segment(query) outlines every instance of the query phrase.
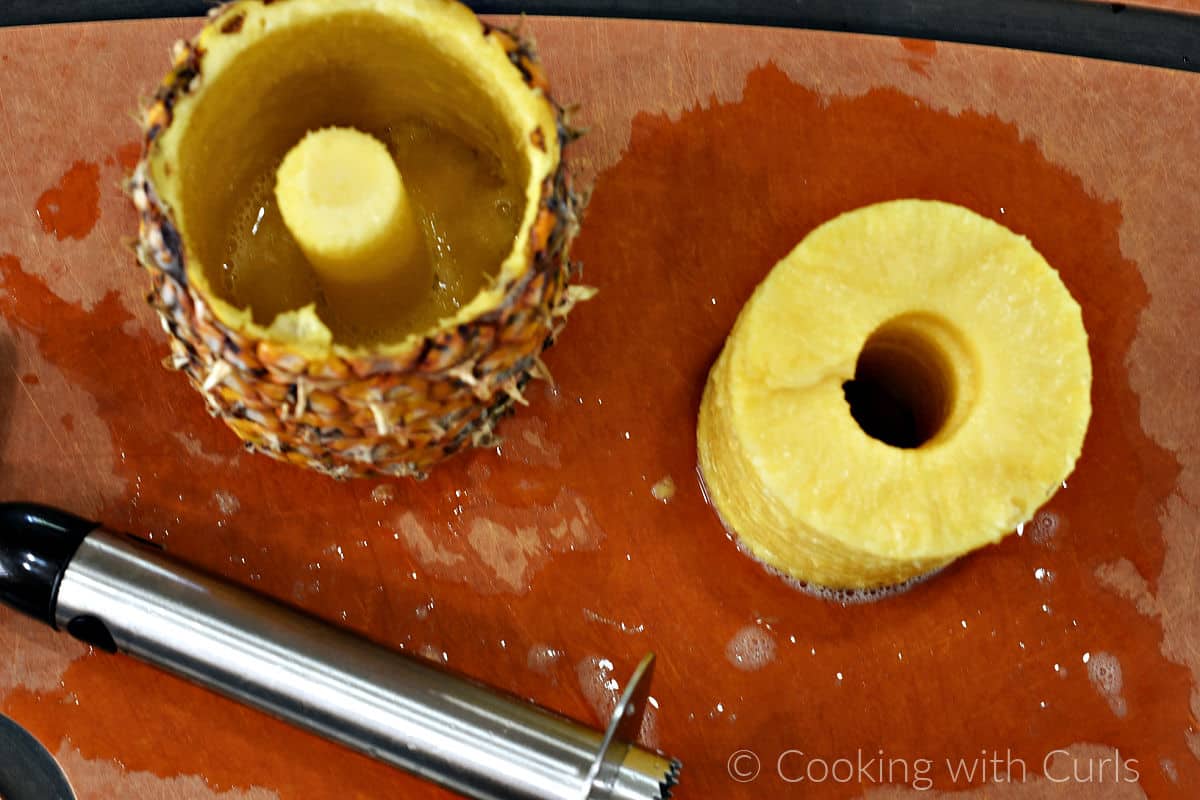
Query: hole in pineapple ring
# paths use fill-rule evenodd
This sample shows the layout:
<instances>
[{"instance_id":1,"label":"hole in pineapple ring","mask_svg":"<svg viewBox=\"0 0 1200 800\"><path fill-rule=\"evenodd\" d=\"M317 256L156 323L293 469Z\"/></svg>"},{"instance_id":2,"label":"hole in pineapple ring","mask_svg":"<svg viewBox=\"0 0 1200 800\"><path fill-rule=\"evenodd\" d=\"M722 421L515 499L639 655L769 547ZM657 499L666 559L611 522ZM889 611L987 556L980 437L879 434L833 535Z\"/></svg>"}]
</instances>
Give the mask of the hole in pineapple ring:
<instances>
[{"instance_id":1,"label":"hole in pineapple ring","mask_svg":"<svg viewBox=\"0 0 1200 800\"><path fill-rule=\"evenodd\" d=\"M858 357L854 378L843 383L843 391L851 414L864 433L891 446L904 449L918 448L943 435L948 435L966 413L974 371L972 360L963 347L961 337L949 323L934 314L912 313L893 318L876 329L867 339Z\"/></svg>"}]
</instances>

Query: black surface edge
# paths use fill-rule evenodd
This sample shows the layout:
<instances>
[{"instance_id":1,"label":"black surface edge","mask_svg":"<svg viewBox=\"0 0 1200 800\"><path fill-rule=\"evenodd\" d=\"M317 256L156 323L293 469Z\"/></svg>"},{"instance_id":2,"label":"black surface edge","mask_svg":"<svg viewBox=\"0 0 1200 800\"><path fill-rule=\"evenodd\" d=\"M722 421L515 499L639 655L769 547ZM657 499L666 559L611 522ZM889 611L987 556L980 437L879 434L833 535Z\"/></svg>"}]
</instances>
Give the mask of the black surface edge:
<instances>
[{"instance_id":1,"label":"black surface edge","mask_svg":"<svg viewBox=\"0 0 1200 800\"><path fill-rule=\"evenodd\" d=\"M0 714L0 795L7 800L74 800L76 796L65 773L45 746L13 719Z\"/></svg>"},{"instance_id":2,"label":"black surface edge","mask_svg":"<svg viewBox=\"0 0 1200 800\"><path fill-rule=\"evenodd\" d=\"M774 26L898 36L1038 51L1200 72L1200 15L1114 3L1100 3L1087 0L522 0L467 0L478 13L632 18ZM217 4L208 0L9 0L0 3L0 26L200 15Z\"/></svg>"}]
</instances>

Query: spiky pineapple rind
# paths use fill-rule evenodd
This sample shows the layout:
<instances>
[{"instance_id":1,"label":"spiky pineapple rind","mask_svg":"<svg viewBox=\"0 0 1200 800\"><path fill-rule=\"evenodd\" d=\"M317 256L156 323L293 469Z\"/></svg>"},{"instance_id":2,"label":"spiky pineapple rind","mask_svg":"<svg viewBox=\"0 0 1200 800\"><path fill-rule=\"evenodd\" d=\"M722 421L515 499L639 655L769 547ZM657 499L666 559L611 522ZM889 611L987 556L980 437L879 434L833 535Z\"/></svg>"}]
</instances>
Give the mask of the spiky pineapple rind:
<instances>
[{"instance_id":1,"label":"spiky pineapple rind","mask_svg":"<svg viewBox=\"0 0 1200 800\"><path fill-rule=\"evenodd\" d=\"M505 286L503 299L494 309L469 321L418 339L402 353L382 355L330 355L315 361L283 343L255 339L223 323L188 279L182 239L169 210L154 191L145 155L130 180L129 191L139 215L138 260L152 276L150 300L171 340L168 367L184 372L205 398L209 412L223 420L254 451L339 478L379 475L425 477L432 466L465 448L494 446L496 425L522 397L527 383L543 373L539 355L555 341L580 293L568 291L568 282L578 269L569 262L569 245L577 232L582 200L573 190L565 161L543 182L539 207L528 241L529 269ZM204 53L196 43L182 42L174 48L174 66L143 115L145 152L172 121L175 103L199 87ZM498 41L525 82L553 109L563 144L579 135L567 124L564 112L550 97L545 77L530 45L512 32L484 25L484 35Z\"/></svg>"}]
</instances>

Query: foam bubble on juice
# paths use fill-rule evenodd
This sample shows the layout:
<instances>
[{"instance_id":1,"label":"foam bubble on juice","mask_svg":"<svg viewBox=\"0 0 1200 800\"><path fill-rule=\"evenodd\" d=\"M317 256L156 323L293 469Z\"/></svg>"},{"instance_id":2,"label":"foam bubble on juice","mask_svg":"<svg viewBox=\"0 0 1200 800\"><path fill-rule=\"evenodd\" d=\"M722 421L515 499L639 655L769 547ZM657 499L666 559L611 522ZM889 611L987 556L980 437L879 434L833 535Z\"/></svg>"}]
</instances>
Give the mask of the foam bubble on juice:
<instances>
[{"instance_id":1,"label":"foam bubble on juice","mask_svg":"<svg viewBox=\"0 0 1200 800\"><path fill-rule=\"evenodd\" d=\"M576 666L577 679L583 695L595 712L599 721L606 723L611 717L620 698L621 686L614 676L614 663L606 658L592 656L582 659Z\"/></svg>"},{"instance_id":2,"label":"foam bubble on juice","mask_svg":"<svg viewBox=\"0 0 1200 800\"><path fill-rule=\"evenodd\" d=\"M429 643L426 643L421 645L417 652L422 657L430 661L444 663L448 663L448 653L444 650L442 650Z\"/></svg>"},{"instance_id":3,"label":"foam bubble on juice","mask_svg":"<svg viewBox=\"0 0 1200 800\"><path fill-rule=\"evenodd\" d=\"M1096 652L1091 655L1087 662L1087 670L1089 679L1096 690L1109 704L1111 709L1116 716L1123 718L1127 712L1127 704L1122 694L1123 690L1123 677L1122 670L1119 660L1111 654L1106 652Z\"/></svg>"},{"instance_id":4,"label":"foam bubble on juice","mask_svg":"<svg viewBox=\"0 0 1200 800\"><path fill-rule=\"evenodd\" d=\"M600 623L619 630L623 633L632 634L640 634L644 632L645 628L644 624L637 624L633 625L605 616L585 607L583 610L584 617L590 621Z\"/></svg>"},{"instance_id":5,"label":"foam bubble on juice","mask_svg":"<svg viewBox=\"0 0 1200 800\"><path fill-rule=\"evenodd\" d=\"M1026 527L1035 543L1044 545L1050 543L1054 538L1060 526L1060 519L1056 513L1047 510L1043 510L1038 512Z\"/></svg>"},{"instance_id":6,"label":"foam bubble on juice","mask_svg":"<svg viewBox=\"0 0 1200 800\"><path fill-rule=\"evenodd\" d=\"M776 651L776 643L770 633L757 625L748 625L738 630L726 645L725 654L728 661L737 668L747 672L760 670L775 659Z\"/></svg>"},{"instance_id":7,"label":"foam bubble on juice","mask_svg":"<svg viewBox=\"0 0 1200 800\"><path fill-rule=\"evenodd\" d=\"M535 644L529 650L527 656L527 667L538 674L547 677L553 674L558 662L566 654L563 650L554 648L546 644Z\"/></svg>"},{"instance_id":8,"label":"foam bubble on juice","mask_svg":"<svg viewBox=\"0 0 1200 800\"><path fill-rule=\"evenodd\" d=\"M643 709L643 716L637 740L642 745L651 749L659 749L659 739L657 721L657 709L651 704L647 704Z\"/></svg>"},{"instance_id":9,"label":"foam bubble on juice","mask_svg":"<svg viewBox=\"0 0 1200 800\"><path fill-rule=\"evenodd\" d=\"M801 581L774 568L764 564L766 571L777 576L794 589L803 593L845 606L871 603L902 594L932 578L942 571L944 566L917 576L898 584L868 588L833 588Z\"/></svg>"},{"instance_id":10,"label":"foam bubble on juice","mask_svg":"<svg viewBox=\"0 0 1200 800\"><path fill-rule=\"evenodd\" d=\"M872 603L904 593L940 573L946 567L940 567L897 584L868 588L839 588L827 587L800 580L776 567L762 562L741 540L736 533L726 526L727 534L732 538L740 552L757 562L768 573L778 578L796 591L845 606Z\"/></svg>"},{"instance_id":11,"label":"foam bubble on juice","mask_svg":"<svg viewBox=\"0 0 1200 800\"><path fill-rule=\"evenodd\" d=\"M385 506L390 504L395 498L396 493L394 487L389 484L380 484L373 489L370 496L373 501Z\"/></svg>"},{"instance_id":12,"label":"foam bubble on juice","mask_svg":"<svg viewBox=\"0 0 1200 800\"><path fill-rule=\"evenodd\" d=\"M708 488L701 468L697 466L696 473L700 490L705 501L713 510L724 529L728 538L734 542L739 552L756 562L768 573L778 578L790 587L802 593L840 604L844 606L871 603L904 593L935 576L943 570L945 566L940 567L909 579L899 584L863 589L830 588L802 581L776 567L767 564L757 557L726 522L715 505L711 502Z\"/></svg>"},{"instance_id":13,"label":"foam bubble on juice","mask_svg":"<svg viewBox=\"0 0 1200 800\"><path fill-rule=\"evenodd\" d=\"M414 609L414 614L417 619L423 621L428 619L435 607L435 600L431 597L422 604L418 606Z\"/></svg>"},{"instance_id":14,"label":"foam bubble on juice","mask_svg":"<svg viewBox=\"0 0 1200 800\"><path fill-rule=\"evenodd\" d=\"M596 714L598 722L604 725L608 724L616 708L621 696L623 687L614 676L614 665L612 661L602 657L593 656L582 659L575 667L580 688L585 698ZM658 700L651 696L642 710L643 715L637 740L650 748L657 748L659 739L657 725ZM555 651L561 655L562 651Z\"/></svg>"},{"instance_id":15,"label":"foam bubble on juice","mask_svg":"<svg viewBox=\"0 0 1200 800\"><path fill-rule=\"evenodd\" d=\"M238 498L230 492L223 490L218 490L213 493L214 501L223 515L228 516L235 514L240 510L240 502Z\"/></svg>"}]
</instances>

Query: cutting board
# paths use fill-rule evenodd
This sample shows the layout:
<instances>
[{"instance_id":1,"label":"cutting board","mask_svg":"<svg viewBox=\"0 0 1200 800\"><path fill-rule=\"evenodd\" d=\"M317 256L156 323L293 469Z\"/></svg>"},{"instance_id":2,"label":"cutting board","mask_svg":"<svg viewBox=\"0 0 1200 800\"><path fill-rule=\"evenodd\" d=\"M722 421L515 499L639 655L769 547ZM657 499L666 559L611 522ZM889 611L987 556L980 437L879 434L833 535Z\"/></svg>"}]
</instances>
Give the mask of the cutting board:
<instances>
[{"instance_id":1,"label":"cutting board","mask_svg":"<svg viewBox=\"0 0 1200 800\"><path fill-rule=\"evenodd\" d=\"M0 30L0 497L49 502L161 543L171 554L383 642L598 725L614 701L611 689L651 649L660 659L643 741L686 762L677 798L908 797L930 787L972 797L1195 797L1200 790L1200 413L1200 270L1199 78L1190 74L995 49L814 32L641 22L528 19L560 99L580 103L589 134L568 151L580 181L595 188L575 254L599 297L579 308L546 360L556 381L530 392L531 406L502 425L503 446L458 457L425 481L334 481L246 453L183 380L159 367L167 343L144 299L148 283L125 246L136 220L118 185L139 152L132 112L166 67L168 44L197 27L191 20ZM822 220L864 204L900 197L938 198L968 206L1031 238L1083 306L1095 366L1094 415L1077 472L1023 530L904 594L872 604L842 606L797 592L741 554L705 503L695 473L694 423L705 375L741 305L772 265ZM98 653L7 612L0 612L0 709L26 726L59 757L83 799L126 798L297 800L447 796L427 785L125 658ZM650 488L670 476L677 492L665 503Z\"/></svg>"}]
</instances>

